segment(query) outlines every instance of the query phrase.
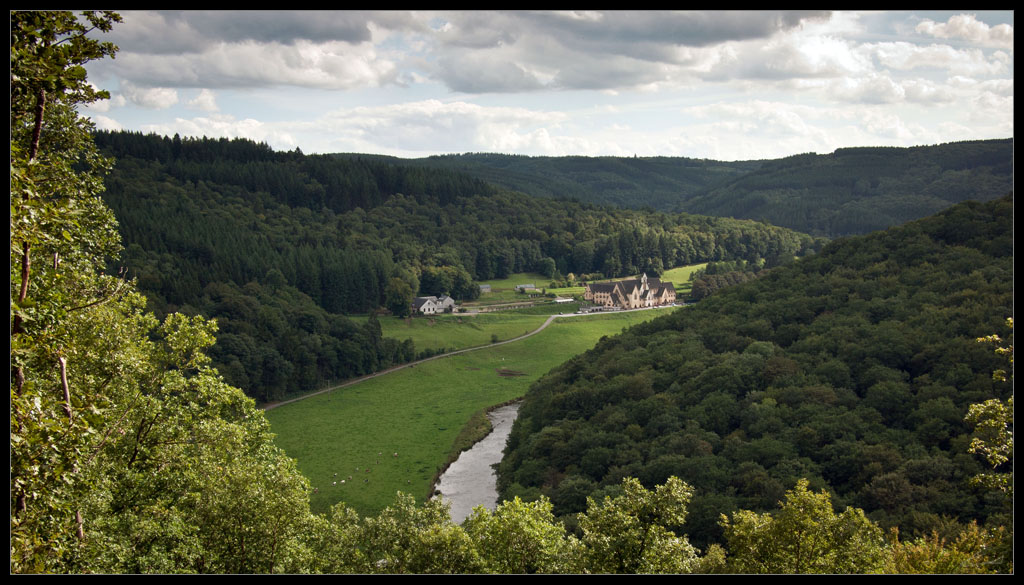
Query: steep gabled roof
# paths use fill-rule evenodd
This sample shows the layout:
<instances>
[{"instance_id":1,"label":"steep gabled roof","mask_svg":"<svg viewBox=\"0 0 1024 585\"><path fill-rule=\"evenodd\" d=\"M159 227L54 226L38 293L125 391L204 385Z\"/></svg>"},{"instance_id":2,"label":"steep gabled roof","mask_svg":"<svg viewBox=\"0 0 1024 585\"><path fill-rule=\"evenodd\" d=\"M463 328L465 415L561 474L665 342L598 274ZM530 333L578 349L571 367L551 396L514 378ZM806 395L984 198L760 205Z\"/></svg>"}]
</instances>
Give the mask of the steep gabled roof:
<instances>
[{"instance_id":1,"label":"steep gabled roof","mask_svg":"<svg viewBox=\"0 0 1024 585\"><path fill-rule=\"evenodd\" d=\"M430 302L437 303L437 297L431 296L426 297L416 297L413 301L413 307L418 310L427 303Z\"/></svg>"}]
</instances>

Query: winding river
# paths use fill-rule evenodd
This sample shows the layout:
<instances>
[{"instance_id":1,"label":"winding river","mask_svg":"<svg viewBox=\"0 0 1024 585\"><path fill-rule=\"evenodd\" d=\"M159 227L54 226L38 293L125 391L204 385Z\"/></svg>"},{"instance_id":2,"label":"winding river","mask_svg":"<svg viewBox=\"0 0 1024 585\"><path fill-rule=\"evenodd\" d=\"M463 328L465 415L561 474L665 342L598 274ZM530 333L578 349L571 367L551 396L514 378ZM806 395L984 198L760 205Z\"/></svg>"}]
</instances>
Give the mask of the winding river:
<instances>
[{"instance_id":1,"label":"winding river","mask_svg":"<svg viewBox=\"0 0 1024 585\"><path fill-rule=\"evenodd\" d=\"M506 442L516 416L520 402L500 407L487 414L492 426L492 432L461 455L442 475L437 486L441 498L451 505L450 513L453 521L460 524L469 516L475 506L482 505L493 511L496 506L498 497L495 472L491 466L500 462Z\"/></svg>"}]
</instances>

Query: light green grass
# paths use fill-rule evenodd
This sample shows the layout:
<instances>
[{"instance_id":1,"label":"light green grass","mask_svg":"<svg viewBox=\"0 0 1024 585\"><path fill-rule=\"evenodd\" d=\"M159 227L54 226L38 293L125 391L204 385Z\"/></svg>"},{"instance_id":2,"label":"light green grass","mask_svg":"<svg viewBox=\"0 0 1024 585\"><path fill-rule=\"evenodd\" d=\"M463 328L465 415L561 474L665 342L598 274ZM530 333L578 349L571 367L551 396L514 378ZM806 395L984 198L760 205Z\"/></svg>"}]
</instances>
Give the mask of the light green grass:
<instances>
[{"instance_id":1,"label":"light green grass","mask_svg":"<svg viewBox=\"0 0 1024 585\"><path fill-rule=\"evenodd\" d=\"M545 303L536 305L532 307L511 310L507 313L527 315L543 315L566 314L574 313L580 308L581 304L577 302L562 303L546 302Z\"/></svg>"},{"instance_id":2,"label":"light green grass","mask_svg":"<svg viewBox=\"0 0 1024 585\"><path fill-rule=\"evenodd\" d=\"M364 515L378 512L393 501L396 490L423 499L428 495L434 475L444 464L454 440L475 411L523 396L530 384L557 365L592 347L600 337L619 333L625 327L654 318L674 308L593 316L556 319L547 329L524 340L430 361L338 390L279 407L266 413L278 445L298 461L299 468L319 490L310 498L314 512L325 512L336 502L343 501ZM498 375L501 369L518 374L507 376Z\"/></svg>"},{"instance_id":3,"label":"light green grass","mask_svg":"<svg viewBox=\"0 0 1024 585\"><path fill-rule=\"evenodd\" d=\"M673 283L677 291L682 287L688 287L690 275L700 269L706 267L706 263L697 264L674 268L666 271L660 277L661 280Z\"/></svg>"},{"instance_id":4,"label":"light green grass","mask_svg":"<svg viewBox=\"0 0 1024 585\"><path fill-rule=\"evenodd\" d=\"M483 306L508 303L521 302L530 302L537 299L531 299L528 293L523 293L517 292L511 289L498 289L493 292L487 293L481 293L478 299L462 303L461 306L469 308L477 306Z\"/></svg>"},{"instance_id":5,"label":"light green grass","mask_svg":"<svg viewBox=\"0 0 1024 585\"><path fill-rule=\"evenodd\" d=\"M464 349L488 344L492 342L492 335L496 335L499 341L511 339L522 335L539 327L545 319L544 314L525 314L511 311L507 312L476 314L462 314L458 313L429 316L417 316L405 319L388 316L379 317L383 336L400 340L412 339L416 351L446 349L451 350ZM357 317L358 322L365 323L367 317Z\"/></svg>"},{"instance_id":6,"label":"light green grass","mask_svg":"<svg viewBox=\"0 0 1024 585\"><path fill-rule=\"evenodd\" d=\"M507 289L514 290L515 286L522 284L533 284L539 288L543 288L551 282L551 279L538 273L525 272L512 274L508 278L502 279L496 279L481 281L480 284L487 284L491 285L492 289Z\"/></svg>"},{"instance_id":7,"label":"light green grass","mask_svg":"<svg viewBox=\"0 0 1024 585\"><path fill-rule=\"evenodd\" d=\"M494 279L480 282L480 284L489 284L492 288L491 292L482 293L476 301L464 303L466 307L483 306L512 302L527 302L531 300L528 295L516 291L515 286L523 284L534 284L538 290L544 289L552 280L538 273L524 272L526 273L515 273L504 279Z\"/></svg>"},{"instance_id":8,"label":"light green grass","mask_svg":"<svg viewBox=\"0 0 1024 585\"><path fill-rule=\"evenodd\" d=\"M547 293L562 297L582 296L586 292L586 287L582 286L577 287L555 288L550 288L546 289Z\"/></svg>"}]
</instances>

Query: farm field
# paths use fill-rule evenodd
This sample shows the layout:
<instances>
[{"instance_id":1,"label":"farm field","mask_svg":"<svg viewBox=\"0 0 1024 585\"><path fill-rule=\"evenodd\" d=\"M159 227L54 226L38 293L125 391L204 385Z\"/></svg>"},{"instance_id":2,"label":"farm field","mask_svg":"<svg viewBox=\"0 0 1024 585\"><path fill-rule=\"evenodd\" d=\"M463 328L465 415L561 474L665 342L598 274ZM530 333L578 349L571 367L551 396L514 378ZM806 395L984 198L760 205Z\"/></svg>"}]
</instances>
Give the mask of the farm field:
<instances>
[{"instance_id":1,"label":"farm field","mask_svg":"<svg viewBox=\"0 0 1024 585\"><path fill-rule=\"evenodd\" d=\"M515 309L507 312L522 315L541 315L568 314L576 312L581 307L581 303L577 302L559 303L548 302L530 307Z\"/></svg>"},{"instance_id":2,"label":"farm field","mask_svg":"<svg viewBox=\"0 0 1024 585\"><path fill-rule=\"evenodd\" d=\"M643 322L675 309L665 309L557 319L542 332L521 341L430 361L266 412L277 445L298 461L299 468L317 490L310 496L313 512L325 513L334 502L343 501L363 515L377 512L392 502L396 491L406 492L421 500L428 496L435 474L442 467L459 432L473 414L485 408L524 396L529 385L555 366L592 347L603 336L619 333L624 327Z\"/></svg>"},{"instance_id":3,"label":"farm field","mask_svg":"<svg viewBox=\"0 0 1024 585\"><path fill-rule=\"evenodd\" d=\"M383 337L401 340L412 339L417 353L425 349L438 350L455 350L486 345L492 343L492 335L496 335L499 342L520 336L539 327L549 315L560 311L573 312L579 307L575 304L570 308L552 308L541 310L548 304L529 309L488 313L458 313L411 317L407 319L388 316L379 317ZM366 323L367 315L349 317L359 323Z\"/></svg>"},{"instance_id":4,"label":"farm field","mask_svg":"<svg viewBox=\"0 0 1024 585\"><path fill-rule=\"evenodd\" d=\"M516 291L515 286L523 284L534 284L538 290L544 288L550 283L551 279L538 273L514 273L507 278L482 281L479 284L491 286L491 292L483 292L477 300L463 304L470 308L477 306L487 306L496 304L529 301L530 297Z\"/></svg>"},{"instance_id":5,"label":"farm field","mask_svg":"<svg viewBox=\"0 0 1024 585\"><path fill-rule=\"evenodd\" d=\"M551 279L538 273L513 273L507 278L482 281L479 283L491 285L492 289L514 289L515 285L526 284L534 284L539 288L543 288L550 283Z\"/></svg>"},{"instance_id":6,"label":"farm field","mask_svg":"<svg viewBox=\"0 0 1024 585\"><path fill-rule=\"evenodd\" d=\"M436 350L445 349L454 350L485 345L491 343L493 334L500 341L515 338L536 329L544 322L547 314L526 314L515 312L501 312L480 314L450 314L431 316L420 316L408 319L401 319L393 317L380 317L383 336L401 340L412 339L417 352L427 349Z\"/></svg>"},{"instance_id":7,"label":"farm field","mask_svg":"<svg viewBox=\"0 0 1024 585\"><path fill-rule=\"evenodd\" d=\"M553 288L548 288L545 292L562 297L582 296L586 290L586 286L577 286L575 287Z\"/></svg>"}]
</instances>

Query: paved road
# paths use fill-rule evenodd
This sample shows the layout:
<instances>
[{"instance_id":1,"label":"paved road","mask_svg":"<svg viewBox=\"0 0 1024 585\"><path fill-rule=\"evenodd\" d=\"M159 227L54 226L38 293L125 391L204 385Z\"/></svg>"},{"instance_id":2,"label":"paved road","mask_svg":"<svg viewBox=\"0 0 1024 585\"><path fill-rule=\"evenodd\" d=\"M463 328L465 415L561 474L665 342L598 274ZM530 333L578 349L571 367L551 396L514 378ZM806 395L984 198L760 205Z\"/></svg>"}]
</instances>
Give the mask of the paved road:
<instances>
[{"instance_id":1,"label":"paved road","mask_svg":"<svg viewBox=\"0 0 1024 585\"><path fill-rule=\"evenodd\" d=\"M265 411L314 396L326 393L400 370L420 364L428 361L501 345L516 342L541 332L556 318L585 316L592 314L603 314L603 311L594 313L576 313L552 315L536 330L514 338L489 344L458 350L436 355L431 357L399 365L364 376L350 380L338 385L327 388L284 401L266 404L261 408ZM647 310L651 308L635 309L632 311ZM655 309L664 307L651 307ZM624 311L613 311L617 313Z\"/></svg>"}]
</instances>

